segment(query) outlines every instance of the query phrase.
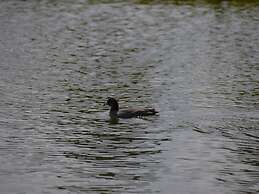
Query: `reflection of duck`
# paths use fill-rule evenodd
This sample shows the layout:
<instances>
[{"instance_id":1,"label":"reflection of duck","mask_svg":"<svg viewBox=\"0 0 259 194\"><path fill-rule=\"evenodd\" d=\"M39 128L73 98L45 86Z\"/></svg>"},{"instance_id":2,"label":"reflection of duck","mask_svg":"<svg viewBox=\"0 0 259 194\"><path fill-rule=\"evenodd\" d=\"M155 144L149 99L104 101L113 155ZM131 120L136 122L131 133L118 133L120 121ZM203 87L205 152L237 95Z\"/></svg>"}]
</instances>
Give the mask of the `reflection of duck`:
<instances>
[{"instance_id":1,"label":"reflection of duck","mask_svg":"<svg viewBox=\"0 0 259 194\"><path fill-rule=\"evenodd\" d=\"M111 118L127 118L140 117L145 116L154 115L159 112L152 108L145 108L127 109L123 109L119 110L119 105L116 99L109 97L106 103L108 105L111 107L110 110L109 114Z\"/></svg>"}]
</instances>

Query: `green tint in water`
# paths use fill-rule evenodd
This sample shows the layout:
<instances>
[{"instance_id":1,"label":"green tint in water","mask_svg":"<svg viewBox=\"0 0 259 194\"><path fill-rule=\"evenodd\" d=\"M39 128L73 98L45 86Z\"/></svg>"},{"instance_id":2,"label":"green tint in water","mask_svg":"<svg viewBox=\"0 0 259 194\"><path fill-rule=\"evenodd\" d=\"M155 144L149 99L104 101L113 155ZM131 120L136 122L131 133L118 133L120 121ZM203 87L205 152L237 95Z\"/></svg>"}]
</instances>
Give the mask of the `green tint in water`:
<instances>
[{"instance_id":1,"label":"green tint in water","mask_svg":"<svg viewBox=\"0 0 259 194\"><path fill-rule=\"evenodd\" d=\"M0 1L0 95L0 184L1 192L6 194L21 193L159 193L167 194L176 193L214 194L229 193L258 193L258 173L259 81L258 77L259 45L259 8L251 1L176 1L145 1L145 6L139 1L85 1L14 1ZM103 105L109 95L120 99L120 107L154 107L159 110L159 116L115 121L109 121L108 109Z\"/></svg>"},{"instance_id":2,"label":"green tint in water","mask_svg":"<svg viewBox=\"0 0 259 194\"><path fill-rule=\"evenodd\" d=\"M239 6L254 5L258 5L258 1L256 0L231 0L227 1L221 0L136 0L135 2L142 4L166 4L183 5L220 5L226 3L231 4L229 5Z\"/></svg>"}]
</instances>

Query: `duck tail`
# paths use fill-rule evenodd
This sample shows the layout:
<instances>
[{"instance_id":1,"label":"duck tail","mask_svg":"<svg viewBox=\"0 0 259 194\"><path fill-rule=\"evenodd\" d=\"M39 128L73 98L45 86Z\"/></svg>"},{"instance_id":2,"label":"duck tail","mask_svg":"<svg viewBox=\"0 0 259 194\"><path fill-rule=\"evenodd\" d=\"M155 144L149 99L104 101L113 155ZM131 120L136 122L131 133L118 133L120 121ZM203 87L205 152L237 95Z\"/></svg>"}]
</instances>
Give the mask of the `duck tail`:
<instances>
[{"instance_id":1,"label":"duck tail","mask_svg":"<svg viewBox=\"0 0 259 194\"><path fill-rule=\"evenodd\" d=\"M153 108L148 108L144 111L143 112L143 116L154 115L158 113L158 111L157 111Z\"/></svg>"}]
</instances>

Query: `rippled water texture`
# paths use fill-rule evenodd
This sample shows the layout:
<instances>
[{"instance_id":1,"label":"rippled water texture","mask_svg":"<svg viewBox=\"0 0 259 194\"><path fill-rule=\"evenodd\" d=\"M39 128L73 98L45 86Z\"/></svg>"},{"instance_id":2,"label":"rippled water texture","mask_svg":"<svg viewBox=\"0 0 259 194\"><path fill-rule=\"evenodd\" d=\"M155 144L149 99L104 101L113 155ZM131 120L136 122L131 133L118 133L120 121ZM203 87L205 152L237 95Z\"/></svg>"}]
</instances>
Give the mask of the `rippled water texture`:
<instances>
[{"instance_id":1,"label":"rippled water texture","mask_svg":"<svg viewBox=\"0 0 259 194\"><path fill-rule=\"evenodd\" d=\"M16 194L121 193L202 194L216 194L257 193L259 189L259 26L259 6L255 3L238 3L238 1L216 1L212 3L174 3L168 0L165 4L146 1L139 3L130 1L103 3L97 1L69 0L52 1L48 0L37 1L31 0L23 1L12 0L0 2L0 194ZM138 119L120 120L118 124L108 123L108 107L102 106L109 95L119 98L121 106L154 107L160 111L159 116Z\"/></svg>"}]
</instances>

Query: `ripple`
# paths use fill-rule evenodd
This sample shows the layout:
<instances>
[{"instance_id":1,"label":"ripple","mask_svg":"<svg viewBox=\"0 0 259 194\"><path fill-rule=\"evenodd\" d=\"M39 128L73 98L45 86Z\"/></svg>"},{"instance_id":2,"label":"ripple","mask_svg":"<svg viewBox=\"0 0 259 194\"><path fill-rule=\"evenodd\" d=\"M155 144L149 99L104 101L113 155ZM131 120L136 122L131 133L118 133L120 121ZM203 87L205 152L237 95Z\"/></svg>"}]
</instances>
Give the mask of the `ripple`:
<instances>
[{"instance_id":1,"label":"ripple","mask_svg":"<svg viewBox=\"0 0 259 194\"><path fill-rule=\"evenodd\" d=\"M258 93L258 8L255 1L208 2L204 1L122 1L17 1L0 2L0 37L0 95L0 183L1 191L5 193L86 193L252 193L258 191ZM159 110L159 116L121 120L115 124L109 122L108 108L103 105L109 95L119 99L121 107L154 107Z\"/></svg>"}]
</instances>

